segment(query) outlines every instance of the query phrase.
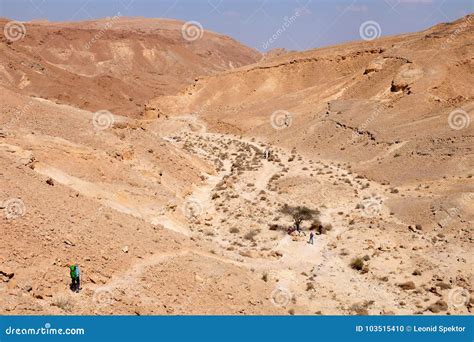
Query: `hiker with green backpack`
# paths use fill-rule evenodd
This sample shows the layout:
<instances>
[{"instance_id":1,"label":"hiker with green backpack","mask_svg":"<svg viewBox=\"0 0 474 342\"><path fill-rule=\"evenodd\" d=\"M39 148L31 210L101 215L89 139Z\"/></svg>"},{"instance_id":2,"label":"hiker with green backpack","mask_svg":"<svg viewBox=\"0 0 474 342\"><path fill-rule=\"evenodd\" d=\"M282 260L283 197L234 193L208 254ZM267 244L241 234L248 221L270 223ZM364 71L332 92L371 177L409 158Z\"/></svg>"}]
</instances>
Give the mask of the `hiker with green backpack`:
<instances>
[{"instance_id":1,"label":"hiker with green backpack","mask_svg":"<svg viewBox=\"0 0 474 342\"><path fill-rule=\"evenodd\" d=\"M80 289L80 271L78 265L70 265L69 267L70 269L71 283L70 287L73 292L79 293Z\"/></svg>"}]
</instances>

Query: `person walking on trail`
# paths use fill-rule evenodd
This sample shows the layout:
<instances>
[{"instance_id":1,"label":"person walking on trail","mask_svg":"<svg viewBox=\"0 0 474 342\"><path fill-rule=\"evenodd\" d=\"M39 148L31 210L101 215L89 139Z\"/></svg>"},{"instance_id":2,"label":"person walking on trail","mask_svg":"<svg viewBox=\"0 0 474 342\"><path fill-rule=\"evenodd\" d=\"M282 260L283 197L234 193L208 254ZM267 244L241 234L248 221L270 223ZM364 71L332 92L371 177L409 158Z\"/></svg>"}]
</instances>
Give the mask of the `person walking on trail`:
<instances>
[{"instance_id":1,"label":"person walking on trail","mask_svg":"<svg viewBox=\"0 0 474 342\"><path fill-rule=\"evenodd\" d=\"M313 238L314 240L314 234L312 230L310 233L310 234L308 243L310 244L314 244Z\"/></svg>"},{"instance_id":2,"label":"person walking on trail","mask_svg":"<svg viewBox=\"0 0 474 342\"><path fill-rule=\"evenodd\" d=\"M270 149L267 147L264 152L264 159L268 160L270 156Z\"/></svg>"},{"instance_id":3,"label":"person walking on trail","mask_svg":"<svg viewBox=\"0 0 474 342\"><path fill-rule=\"evenodd\" d=\"M299 223L295 225L295 229L299 236L300 234L301 236L301 232L305 237L306 235L306 234L302 229Z\"/></svg>"},{"instance_id":4,"label":"person walking on trail","mask_svg":"<svg viewBox=\"0 0 474 342\"><path fill-rule=\"evenodd\" d=\"M79 293L80 289L80 271L78 265L70 265L69 267L70 269L71 283L70 287L73 292Z\"/></svg>"}]
</instances>

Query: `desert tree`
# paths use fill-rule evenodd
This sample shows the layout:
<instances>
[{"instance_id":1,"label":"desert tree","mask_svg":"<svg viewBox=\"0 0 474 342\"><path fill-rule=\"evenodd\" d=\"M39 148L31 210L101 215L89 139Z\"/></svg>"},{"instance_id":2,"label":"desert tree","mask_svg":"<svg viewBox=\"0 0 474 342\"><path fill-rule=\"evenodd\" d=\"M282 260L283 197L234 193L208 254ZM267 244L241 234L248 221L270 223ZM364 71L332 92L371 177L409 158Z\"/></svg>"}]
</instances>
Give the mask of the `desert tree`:
<instances>
[{"instance_id":1,"label":"desert tree","mask_svg":"<svg viewBox=\"0 0 474 342\"><path fill-rule=\"evenodd\" d=\"M311 209L305 206L290 206L286 204L280 209L281 214L288 215L293 219L295 228L299 230L301 225L303 221L313 220L317 218L320 212L316 209Z\"/></svg>"}]
</instances>

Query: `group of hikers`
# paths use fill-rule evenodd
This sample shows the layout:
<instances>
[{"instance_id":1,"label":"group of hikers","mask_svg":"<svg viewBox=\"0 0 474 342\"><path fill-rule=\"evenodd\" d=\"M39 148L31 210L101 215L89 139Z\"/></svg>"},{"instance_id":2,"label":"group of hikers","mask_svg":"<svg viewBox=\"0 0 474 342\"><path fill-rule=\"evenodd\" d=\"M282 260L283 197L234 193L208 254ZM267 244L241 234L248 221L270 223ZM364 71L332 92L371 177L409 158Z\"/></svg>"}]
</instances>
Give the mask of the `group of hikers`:
<instances>
[{"instance_id":1,"label":"group of hikers","mask_svg":"<svg viewBox=\"0 0 474 342\"><path fill-rule=\"evenodd\" d=\"M72 265L69 265L69 268L71 280L70 289L74 292L79 293L80 289L80 282L81 284L80 277L80 273L79 266L76 264ZM271 151L268 147L264 150L263 154L263 158L268 161L271 155ZM307 235L300 229L302 228L298 225L297 224L293 231L296 230L299 234L303 233L301 234ZM310 235L308 243L313 244L314 233L310 231Z\"/></svg>"},{"instance_id":2,"label":"group of hikers","mask_svg":"<svg viewBox=\"0 0 474 342\"><path fill-rule=\"evenodd\" d=\"M80 273L79 266L76 264L69 266L71 280L70 289L74 292L78 293L80 290ZM301 228L299 224L295 224L295 227L289 228L288 233L291 234L295 230L298 234L298 235L302 234L306 236L306 234ZM271 151L267 146L263 153L263 158L268 161L271 155ZM311 230L309 237L308 243L313 245L314 241L314 234Z\"/></svg>"},{"instance_id":3,"label":"group of hikers","mask_svg":"<svg viewBox=\"0 0 474 342\"><path fill-rule=\"evenodd\" d=\"M299 223L296 223L294 226L289 228L288 230L288 234L292 234L295 230L299 235L304 234L302 235L306 236L306 234L302 229ZM268 161L271 155L271 151L268 146L267 146L263 152L263 158ZM315 235L313 231L310 231L309 239L307 243L310 244L314 244L314 235Z\"/></svg>"},{"instance_id":4,"label":"group of hikers","mask_svg":"<svg viewBox=\"0 0 474 342\"><path fill-rule=\"evenodd\" d=\"M289 228L287 232L291 235L293 232L297 232L298 235L304 234L302 235L306 236L306 233L304 232L299 224L295 224L295 225ZM310 231L309 238L310 239L306 242L309 244L314 244L314 237L315 235L313 231Z\"/></svg>"}]
</instances>

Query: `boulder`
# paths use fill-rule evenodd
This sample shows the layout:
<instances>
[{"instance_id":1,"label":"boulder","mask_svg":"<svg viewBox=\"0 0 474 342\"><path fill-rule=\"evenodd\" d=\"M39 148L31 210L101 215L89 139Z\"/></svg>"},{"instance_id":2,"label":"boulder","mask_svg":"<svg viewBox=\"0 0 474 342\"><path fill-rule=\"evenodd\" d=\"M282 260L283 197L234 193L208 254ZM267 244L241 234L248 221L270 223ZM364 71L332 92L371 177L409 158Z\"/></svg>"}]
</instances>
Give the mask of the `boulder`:
<instances>
[{"instance_id":1,"label":"boulder","mask_svg":"<svg viewBox=\"0 0 474 342\"><path fill-rule=\"evenodd\" d=\"M408 281L403 283L398 284L398 286L404 290L412 290L416 288L415 283L412 281Z\"/></svg>"}]
</instances>

